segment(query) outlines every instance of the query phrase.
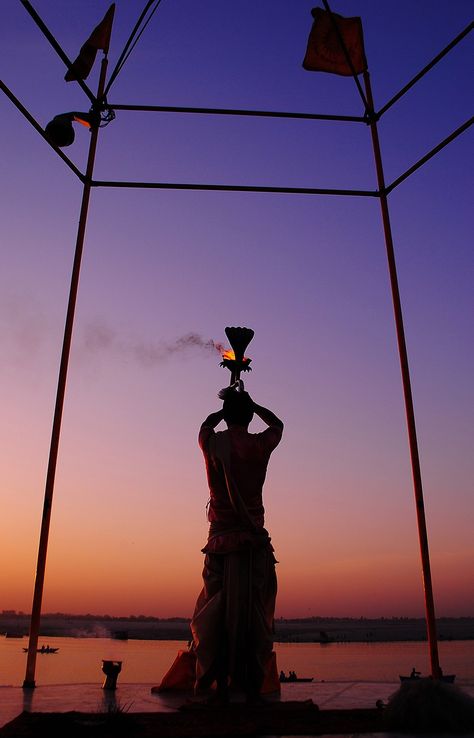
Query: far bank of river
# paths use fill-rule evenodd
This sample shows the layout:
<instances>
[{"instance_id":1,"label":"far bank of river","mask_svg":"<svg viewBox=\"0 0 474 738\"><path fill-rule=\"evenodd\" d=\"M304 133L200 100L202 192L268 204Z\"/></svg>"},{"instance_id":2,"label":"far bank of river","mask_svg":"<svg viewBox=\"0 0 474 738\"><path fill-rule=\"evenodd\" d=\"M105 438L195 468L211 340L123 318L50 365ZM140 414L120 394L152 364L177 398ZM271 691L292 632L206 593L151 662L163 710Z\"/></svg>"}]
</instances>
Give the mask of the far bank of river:
<instances>
[{"instance_id":1,"label":"far bank of river","mask_svg":"<svg viewBox=\"0 0 474 738\"><path fill-rule=\"evenodd\" d=\"M343 618L309 618L292 620L280 619L275 620L275 641L280 643L383 642L408 641L426 641L426 625L424 619L404 618L359 619ZM107 616L44 614L41 621L41 633L42 637L87 637L152 640L186 640L190 637L189 620L183 618L161 619L148 617L112 618ZM474 640L474 618L440 618L437 622L438 637L440 641ZM0 634L27 636L29 629L29 615L4 613L0 617Z\"/></svg>"}]
</instances>

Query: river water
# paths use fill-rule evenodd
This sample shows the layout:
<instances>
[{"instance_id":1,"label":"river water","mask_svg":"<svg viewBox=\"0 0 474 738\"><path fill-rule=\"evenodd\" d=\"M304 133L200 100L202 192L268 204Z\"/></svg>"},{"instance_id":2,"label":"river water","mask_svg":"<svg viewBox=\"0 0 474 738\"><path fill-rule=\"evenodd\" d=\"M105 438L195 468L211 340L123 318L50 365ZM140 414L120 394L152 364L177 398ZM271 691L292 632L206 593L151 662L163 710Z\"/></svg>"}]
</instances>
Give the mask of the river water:
<instances>
[{"instance_id":1,"label":"river water","mask_svg":"<svg viewBox=\"0 0 474 738\"><path fill-rule=\"evenodd\" d=\"M158 684L173 661L179 649L186 648L186 643L181 641L136 640L122 641L103 638L70 638L52 637L40 642L60 649L57 654L37 654L36 684L63 684L102 683L104 676L101 671L102 659L119 660L123 662L119 680L123 683ZM292 669L301 677L307 676L326 681L340 681L397 682L399 674L408 674L413 667L425 674L429 673L428 644L417 642L396 642L390 643L334 643L323 645L317 643L275 644L278 667L286 672ZM452 641L439 643L440 662L444 672L457 674L456 683L474 684L474 641ZM27 646L27 639L8 639L0 636L0 686L23 684L27 656L22 649Z\"/></svg>"}]
</instances>

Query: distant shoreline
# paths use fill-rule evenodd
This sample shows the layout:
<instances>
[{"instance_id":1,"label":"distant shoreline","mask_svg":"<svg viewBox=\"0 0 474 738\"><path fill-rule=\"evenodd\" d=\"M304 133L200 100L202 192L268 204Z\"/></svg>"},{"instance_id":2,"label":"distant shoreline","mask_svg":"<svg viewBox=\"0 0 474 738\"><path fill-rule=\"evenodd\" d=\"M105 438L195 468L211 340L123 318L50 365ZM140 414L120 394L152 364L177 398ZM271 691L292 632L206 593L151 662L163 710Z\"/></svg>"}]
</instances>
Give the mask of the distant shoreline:
<instances>
[{"instance_id":1,"label":"distant shoreline","mask_svg":"<svg viewBox=\"0 0 474 738\"><path fill-rule=\"evenodd\" d=\"M382 618L378 619L362 618L329 618L316 617L300 619L276 619L275 624L275 643L317 643L321 644L363 642L369 643L411 641L426 641L426 626L424 618ZM187 640L191 637L188 618L173 618L165 619L143 616L117 617L89 615L73 615L58 613L42 615L40 637L93 637L153 640ZM439 641L464 640L474 640L474 617L457 618L438 618L437 629ZM29 631L29 615L4 611L0 616L0 636L7 634L11 637L25 637Z\"/></svg>"}]
</instances>

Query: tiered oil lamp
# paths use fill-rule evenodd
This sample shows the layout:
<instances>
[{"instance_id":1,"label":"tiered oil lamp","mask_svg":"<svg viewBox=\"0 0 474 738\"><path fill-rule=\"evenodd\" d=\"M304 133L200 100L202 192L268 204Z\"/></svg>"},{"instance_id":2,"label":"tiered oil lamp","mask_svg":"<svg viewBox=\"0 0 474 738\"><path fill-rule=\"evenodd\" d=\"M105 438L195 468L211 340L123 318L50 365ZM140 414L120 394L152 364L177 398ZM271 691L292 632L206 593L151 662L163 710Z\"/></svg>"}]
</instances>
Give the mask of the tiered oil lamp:
<instances>
[{"instance_id":1,"label":"tiered oil lamp","mask_svg":"<svg viewBox=\"0 0 474 738\"><path fill-rule=\"evenodd\" d=\"M250 363L251 359L243 355L254 334L254 330L244 327L226 327L225 332L231 346L231 350L224 350L222 353L222 361L220 366L228 368L231 373L230 385L232 385L240 379L240 375L242 371L251 371Z\"/></svg>"}]
</instances>

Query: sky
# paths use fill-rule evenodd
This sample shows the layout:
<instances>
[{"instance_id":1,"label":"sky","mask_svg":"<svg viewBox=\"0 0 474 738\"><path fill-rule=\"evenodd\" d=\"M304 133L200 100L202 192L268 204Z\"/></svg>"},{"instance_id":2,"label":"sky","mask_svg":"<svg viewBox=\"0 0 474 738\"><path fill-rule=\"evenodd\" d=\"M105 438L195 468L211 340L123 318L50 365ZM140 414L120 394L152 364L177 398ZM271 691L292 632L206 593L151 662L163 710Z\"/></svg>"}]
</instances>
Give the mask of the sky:
<instances>
[{"instance_id":1,"label":"sky","mask_svg":"<svg viewBox=\"0 0 474 738\"><path fill-rule=\"evenodd\" d=\"M208 493L197 433L203 418L220 407L216 392L230 381L217 352L197 346L182 349L181 338L192 334L224 343L226 325L246 325L256 330L248 351L253 367L245 386L257 402L273 409L285 421L284 439L271 458L264 494L266 521L277 554L279 587L276 616L424 616L419 548L399 363L379 203L376 198L99 188L92 190L68 378L51 522L43 610L121 615L191 616L200 586ZM474 616L473 391L472 131L467 131L391 193L389 201L414 398L431 557L436 612L440 616ZM82 185L5 96L1 95L0 341L1 560L0 608L30 612L58 370ZM353 79L302 70L315 0L242 0L240 4L164 0L109 92L108 102L363 115L362 105ZM99 135L95 179L376 189L370 130L362 123L122 112ZM333 11L361 17L376 109L381 107L471 21L472 2L339 0ZM379 127L386 182L392 181L470 116L472 34L381 118ZM19 2L1 6L2 79L43 127L56 113L89 108L79 85L64 82L64 66ZM108 0L71 0L65 13L63 0L33 0L33 5L72 59L108 7ZM118 0L109 57L112 68L145 1ZM64 152L84 172L90 133L77 125L75 143ZM98 61L87 83L97 89Z\"/></svg>"}]
</instances>

